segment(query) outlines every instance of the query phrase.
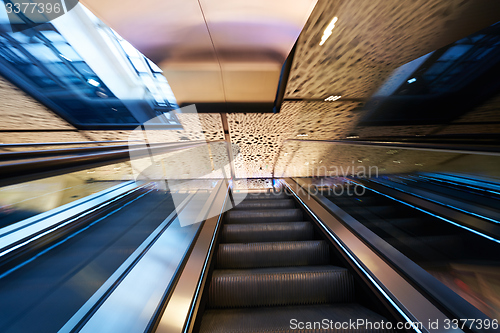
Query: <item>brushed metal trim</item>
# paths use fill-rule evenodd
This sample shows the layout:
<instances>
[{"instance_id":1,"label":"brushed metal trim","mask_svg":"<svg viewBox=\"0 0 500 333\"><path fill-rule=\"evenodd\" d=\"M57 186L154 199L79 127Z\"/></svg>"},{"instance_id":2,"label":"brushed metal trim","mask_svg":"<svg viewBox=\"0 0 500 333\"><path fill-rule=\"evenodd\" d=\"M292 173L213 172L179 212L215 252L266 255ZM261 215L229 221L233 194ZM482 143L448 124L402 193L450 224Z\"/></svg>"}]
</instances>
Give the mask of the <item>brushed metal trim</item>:
<instances>
[{"instance_id":1,"label":"brushed metal trim","mask_svg":"<svg viewBox=\"0 0 500 333\"><path fill-rule=\"evenodd\" d=\"M320 194L313 195L319 203L345 223L365 241L379 252L383 256L394 265L425 293L430 297L434 299L446 309L451 314L458 318L471 318L485 320L491 320L491 319L439 281L421 267L400 252L376 234L343 210L338 206ZM304 179L297 179L296 182L303 187L307 186L311 183ZM475 328L470 329L475 332L487 332L487 330Z\"/></svg>"},{"instance_id":2,"label":"brushed metal trim","mask_svg":"<svg viewBox=\"0 0 500 333\"><path fill-rule=\"evenodd\" d=\"M210 264L217 235L220 228L222 214L228 199L228 184L224 183L220 188L210 210L210 215L216 215L206 220L196 242L177 284L157 326L156 333L189 332L193 329L194 322L193 318L195 317L201 296L200 293L205 283L206 277L206 271Z\"/></svg>"},{"instance_id":3,"label":"brushed metal trim","mask_svg":"<svg viewBox=\"0 0 500 333\"><path fill-rule=\"evenodd\" d=\"M143 332L149 328L151 320L155 316L165 297L169 295L194 241L203 223L198 223L185 226L181 226L180 220L194 219L201 213L206 202L211 196L205 191L197 191L188 204L169 225L167 229L157 238L147 251L123 279L119 284L88 320L78 332Z\"/></svg>"},{"instance_id":4,"label":"brushed metal trim","mask_svg":"<svg viewBox=\"0 0 500 333\"><path fill-rule=\"evenodd\" d=\"M177 211L173 211L151 234L127 259L106 281L92 296L68 321L59 331L60 333L67 332L75 332L80 325L84 324L85 318L90 315L93 310L101 303L105 301L105 299L116 286L133 267L148 248L163 231L180 211L184 208L194 195L192 192L177 208Z\"/></svg>"}]
</instances>

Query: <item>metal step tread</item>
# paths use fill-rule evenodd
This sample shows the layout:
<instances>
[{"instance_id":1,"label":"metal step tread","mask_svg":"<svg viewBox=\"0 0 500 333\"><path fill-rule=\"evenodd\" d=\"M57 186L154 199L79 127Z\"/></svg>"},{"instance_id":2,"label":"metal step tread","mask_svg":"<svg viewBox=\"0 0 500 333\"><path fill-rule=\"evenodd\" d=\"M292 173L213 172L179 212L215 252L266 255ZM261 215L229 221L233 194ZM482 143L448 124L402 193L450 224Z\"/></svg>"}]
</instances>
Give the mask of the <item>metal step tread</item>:
<instances>
[{"instance_id":1,"label":"metal step tread","mask_svg":"<svg viewBox=\"0 0 500 333\"><path fill-rule=\"evenodd\" d=\"M294 200L290 199L277 199L273 200L265 199L266 200L258 199L251 199L249 200L244 200L236 205L233 209L287 209L291 209L295 208L295 204Z\"/></svg>"},{"instance_id":2,"label":"metal step tread","mask_svg":"<svg viewBox=\"0 0 500 333\"><path fill-rule=\"evenodd\" d=\"M298 209L267 209L265 210L231 210L226 213L226 219L227 223L253 223L276 222L286 222L303 221L303 215L302 210Z\"/></svg>"},{"instance_id":3,"label":"metal step tread","mask_svg":"<svg viewBox=\"0 0 500 333\"><path fill-rule=\"evenodd\" d=\"M209 310L205 311L201 324L199 333L225 333L229 332L248 333L262 333L267 332L271 333L314 332L353 332L387 333L393 331L386 329L370 329L365 326L357 327L351 330L347 329L335 329L335 323L354 322L360 319L373 323L387 322L387 319L364 307L356 303L348 304L331 304L300 306L267 307L253 308L223 309L225 310ZM293 324L312 322L322 322L325 318L328 322L328 326L333 321L333 328L323 329L299 329ZM296 318L296 322L292 320Z\"/></svg>"},{"instance_id":4,"label":"metal step tread","mask_svg":"<svg viewBox=\"0 0 500 333\"><path fill-rule=\"evenodd\" d=\"M284 192L277 192L257 193L253 193L249 192L251 193L237 193L233 194L234 199L239 199L243 198L245 200L272 200L287 199L292 197Z\"/></svg>"},{"instance_id":5,"label":"metal step tread","mask_svg":"<svg viewBox=\"0 0 500 333\"><path fill-rule=\"evenodd\" d=\"M217 268L247 268L268 267L291 266L322 265L327 265L330 260L328 244L324 241L320 240L312 240L308 241L272 242L242 243L220 244L217 254Z\"/></svg>"},{"instance_id":6,"label":"metal step tread","mask_svg":"<svg viewBox=\"0 0 500 333\"><path fill-rule=\"evenodd\" d=\"M326 265L318 266L281 267L249 269L234 269L214 270L209 288L208 307L213 308L243 307L262 306L289 305L352 302L354 298L354 285L353 278L349 271L345 268L335 266Z\"/></svg>"},{"instance_id":7,"label":"metal step tread","mask_svg":"<svg viewBox=\"0 0 500 333\"><path fill-rule=\"evenodd\" d=\"M240 224L226 224L223 226L221 242L226 243L254 242L259 241L265 242L278 241L296 241L312 239L314 234L313 227L310 222L275 222L271 223L262 223Z\"/></svg>"}]
</instances>

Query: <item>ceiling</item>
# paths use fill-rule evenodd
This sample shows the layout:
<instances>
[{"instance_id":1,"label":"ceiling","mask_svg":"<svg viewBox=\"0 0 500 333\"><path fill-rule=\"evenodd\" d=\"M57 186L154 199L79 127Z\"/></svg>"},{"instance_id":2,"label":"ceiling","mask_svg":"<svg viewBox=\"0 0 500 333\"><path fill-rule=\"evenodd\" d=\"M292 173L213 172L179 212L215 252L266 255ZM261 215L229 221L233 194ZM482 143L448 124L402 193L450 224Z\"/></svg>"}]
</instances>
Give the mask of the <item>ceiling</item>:
<instances>
[{"instance_id":1,"label":"ceiling","mask_svg":"<svg viewBox=\"0 0 500 333\"><path fill-rule=\"evenodd\" d=\"M240 153L235 164L236 178L258 178L273 177L275 168L282 168L284 164L298 170L296 175L310 175L310 168L304 168L305 163L320 160L331 153L331 149L315 143L315 148L290 142L289 139L316 140L344 139L353 134L361 137L381 133L388 135L424 135L430 133L465 133L477 131L477 127L454 124L444 127L430 125L420 126L362 127L357 124L364 114L359 106L371 96L397 67L488 26L500 20L500 1L496 0L318 0L299 38L282 109L278 114L246 114L228 113L227 118L231 143L240 145ZM147 56L160 63L179 100L189 100L197 96L203 101L221 99L224 92L222 80L216 81L217 58L203 33L203 25L199 17L181 18L179 14L188 8L200 10L196 2L188 1L116 1L84 0L84 4L137 47ZM215 2L204 0L201 8L205 8L209 24L221 46L220 58L229 69L232 60L242 66L244 59L267 59L259 62L271 66L281 64L293 42L286 45L277 41L289 31L292 40L311 2L291 1L250 2L270 7L268 20L258 21L229 4L244 2L238 1ZM333 33L323 46L319 45L323 32L334 16L339 18ZM204 129L209 132L222 127L217 114ZM231 37L241 32L245 38L238 41L225 35L229 28ZM329 95L342 95L340 100L333 102L323 101ZM497 126L481 126L482 131L498 131ZM186 89L176 91L175 84L177 78L181 83ZM224 48L225 42L232 43L237 52ZM199 81L187 89L184 82ZM200 28L192 30L185 28L190 25ZM293 8L293 14L281 14ZM248 28L255 34L243 34ZM212 86L203 82L220 82ZM263 94L262 100L272 95ZM280 28L271 29L274 23ZM153 3L155 10L148 10ZM170 26L168 18L174 21ZM175 26L183 28L172 30Z\"/></svg>"},{"instance_id":2,"label":"ceiling","mask_svg":"<svg viewBox=\"0 0 500 333\"><path fill-rule=\"evenodd\" d=\"M162 69L170 84L179 104L234 102L232 103L274 102L282 67L316 3L316 0L295 0L292 7L288 0L256 0L252 1L236 0L144 0L139 2L132 0L84 0L84 4L144 54L158 64Z\"/></svg>"}]
</instances>

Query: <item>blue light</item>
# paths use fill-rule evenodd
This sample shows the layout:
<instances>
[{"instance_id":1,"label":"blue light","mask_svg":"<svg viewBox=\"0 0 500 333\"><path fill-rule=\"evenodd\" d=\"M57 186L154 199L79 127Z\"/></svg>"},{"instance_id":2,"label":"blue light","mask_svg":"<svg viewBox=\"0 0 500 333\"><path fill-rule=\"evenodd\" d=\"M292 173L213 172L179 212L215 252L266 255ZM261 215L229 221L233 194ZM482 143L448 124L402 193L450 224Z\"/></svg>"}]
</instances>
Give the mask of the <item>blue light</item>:
<instances>
[{"instance_id":1,"label":"blue light","mask_svg":"<svg viewBox=\"0 0 500 333\"><path fill-rule=\"evenodd\" d=\"M419 177L429 179L435 181L447 183L454 185L457 185L476 190L484 191L492 193L498 195L500 195L500 192L491 190L484 188L482 188L471 186L466 185L461 183L449 181L441 180L433 177L429 177L421 175L419 175Z\"/></svg>"},{"instance_id":2,"label":"blue light","mask_svg":"<svg viewBox=\"0 0 500 333\"><path fill-rule=\"evenodd\" d=\"M500 223L500 222L492 218L475 213L452 205L446 204L442 202L419 195L412 192L406 191L374 180L370 180L373 182L396 190L428 201L459 211L464 213L470 215L498 224ZM376 191L372 189L371 189L369 190ZM395 200L397 199L392 199Z\"/></svg>"},{"instance_id":3,"label":"blue light","mask_svg":"<svg viewBox=\"0 0 500 333\"><path fill-rule=\"evenodd\" d=\"M323 228L338 245L351 260L364 274L380 292L403 317L407 322L411 323L415 322L410 319L410 318L396 302L392 298L379 283L375 279L371 274L369 270L365 268L359 260L343 243L312 211L298 195L285 183L283 184L293 193L295 197ZM419 333L423 332L413 325L412 324L412 328Z\"/></svg>"},{"instance_id":4,"label":"blue light","mask_svg":"<svg viewBox=\"0 0 500 333\"><path fill-rule=\"evenodd\" d=\"M416 82L418 80L416 78L412 78L407 81L409 84Z\"/></svg>"},{"instance_id":5,"label":"blue light","mask_svg":"<svg viewBox=\"0 0 500 333\"><path fill-rule=\"evenodd\" d=\"M91 85L95 87L99 87L100 85L101 84L97 81L93 79L89 79L87 82Z\"/></svg>"},{"instance_id":6,"label":"blue light","mask_svg":"<svg viewBox=\"0 0 500 333\"><path fill-rule=\"evenodd\" d=\"M385 194L367 187L362 184L357 183L359 184L357 185L364 187L364 188L398 202L415 209L444 221L459 227L469 231L497 243L500 243L500 240L498 240L494 238L470 228L455 222L448 219L435 214L420 208L405 202L397 199ZM409 192L402 191L402 192L407 193ZM410 194L413 195L415 194Z\"/></svg>"},{"instance_id":7,"label":"blue light","mask_svg":"<svg viewBox=\"0 0 500 333\"><path fill-rule=\"evenodd\" d=\"M60 245L71 239L86 230L90 228L99 222L119 211L125 207L138 200L148 194L154 190L149 190L149 191L128 202L104 216L94 221L85 227L68 236L68 237L40 252L35 255L27 260L21 263L0 275L0 279L1 279L15 271L21 268ZM117 201L130 193L125 193L113 199L110 203ZM104 206L100 206L95 208L83 215L74 219L80 218L85 215L89 214Z\"/></svg>"}]
</instances>

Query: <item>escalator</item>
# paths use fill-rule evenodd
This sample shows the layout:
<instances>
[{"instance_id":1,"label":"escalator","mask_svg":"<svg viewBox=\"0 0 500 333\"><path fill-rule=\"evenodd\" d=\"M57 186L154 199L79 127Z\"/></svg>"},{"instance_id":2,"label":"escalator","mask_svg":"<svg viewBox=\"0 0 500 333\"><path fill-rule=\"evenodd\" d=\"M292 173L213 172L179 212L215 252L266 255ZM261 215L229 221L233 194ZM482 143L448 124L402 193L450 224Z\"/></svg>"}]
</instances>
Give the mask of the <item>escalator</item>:
<instances>
[{"instance_id":1,"label":"escalator","mask_svg":"<svg viewBox=\"0 0 500 333\"><path fill-rule=\"evenodd\" d=\"M367 186L364 192L357 196L353 190L345 190L341 195L329 193L323 196L363 225L452 290L487 315L493 318L498 318L500 314L498 303L499 274L497 268L500 263L498 256L500 249L500 243L495 239L469 228L460 221L458 213L454 219L445 218L435 213L414 206L378 191L371 189L371 185L375 180L367 181L358 182Z\"/></svg>"},{"instance_id":2,"label":"escalator","mask_svg":"<svg viewBox=\"0 0 500 333\"><path fill-rule=\"evenodd\" d=\"M460 177L453 177L451 181L446 175L436 174L405 174L401 175L389 175L368 182L395 189L403 193L411 192L415 196L459 210L470 215L478 217L490 222L497 223L500 218L500 212L499 208L500 200L500 194L498 191L498 186L488 182L475 181L469 180L472 184L463 183L468 180Z\"/></svg>"},{"instance_id":3,"label":"escalator","mask_svg":"<svg viewBox=\"0 0 500 333\"><path fill-rule=\"evenodd\" d=\"M367 188L363 195L350 195L347 190L341 195L325 195L329 200L359 221L390 244L418 263L425 263L429 264L462 260L472 260L480 258L487 260L496 260L494 254L499 244L459 227L456 223L439 218L439 216L419 210ZM481 247L473 246L482 243Z\"/></svg>"},{"instance_id":4,"label":"escalator","mask_svg":"<svg viewBox=\"0 0 500 333\"><path fill-rule=\"evenodd\" d=\"M139 188L135 196L129 195L105 211L97 213L86 221L80 221L67 233L54 236L52 240L41 248L37 249L35 254L24 255L0 266L0 326L0 332L57 332L120 266L175 209L170 193L157 191L145 187Z\"/></svg>"},{"instance_id":5,"label":"escalator","mask_svg":"<svg viewBox=\"0 0 500 333\"><path fill-rule=\"evenodd\" d=\"M226 213L215 261L215 267L204 294L205 310L199 312L197 325L200 332L290 332L298 329L303 332L322 331L343 331L334 327L334 323L347 323L360 319L370 322L388 322L385 317L373 311L373 303L368 304L359 289L352 272L341 263L335 249L321 235L302 209L296 206L295 200L283 193L250 195L232 210ZM360 325L348 332L383 332L392 330L383 328L375 329ZM312 323L321 323L326 326L317 327Z\"/></svg>"}]
</instances>

